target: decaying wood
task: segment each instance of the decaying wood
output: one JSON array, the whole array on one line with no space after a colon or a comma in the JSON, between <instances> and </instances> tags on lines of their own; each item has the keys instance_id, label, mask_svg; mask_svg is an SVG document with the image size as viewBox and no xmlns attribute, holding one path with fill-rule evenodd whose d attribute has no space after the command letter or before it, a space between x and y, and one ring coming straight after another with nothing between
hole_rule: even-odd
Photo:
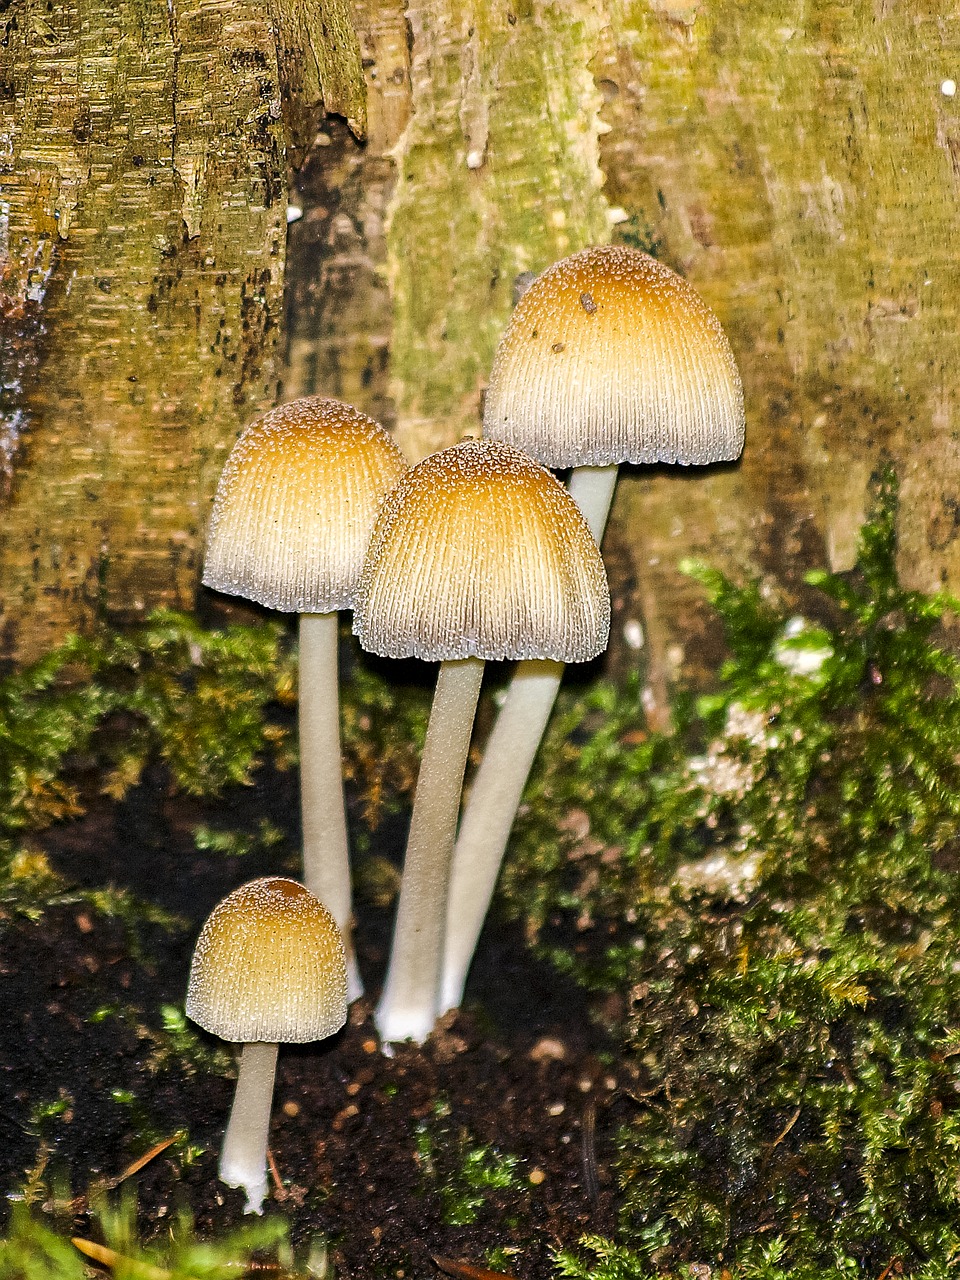
<instances>
[{"instance_id":1,"label":"decaying wood","mask_svg":"<svg viewBox=\"0 0 960 1280\"><path fill-rule=\"evenodd\" d=\"M617 661L645 663L654 707L662 707L671 678L710 656L699 593L675 568L685 554L703 554L736 574L755 573L803 606L802 572L813 563L849 566L870 472L887 455L902 473L902 570L912 585L960 587L955 296L960 142L960 17L927 0L741 4L734 0L406 0L352 0L355 47L339 33L329 44L364 66L369 143L328 119L292 199L306 214L293 228L286 395L315 390L341 395L392 425L411 458L450 441L476 417L495 342L510 311L516 279L585 244L614 237L652 250L691 279L719 314L737 354L747 393L748 446L738 467L633 472L622 478L608 540L618 602ZM335 84L320 57L301 59L307 2L275 11L279 52L256 5L174 6L180 31L171 35L165 7L88 11L126 40L92 43L75 3L50 14L20 0L2 57L17 94L0 93L1 137L14 138L8 239L17 261L6 281L7 321L18 331L38 320L7 398L31 423L15 458L3 556L8 650L40 647L68 619L82 623L98 611L127 616L161 599L189 603L195 582L197 538L218 462L240 423L275 393L283 239L283 141L300 148L316 125L317 85ZM31 58L31 110L12 133L8 123ZM355 79L348 74L336 109L361 127ZM85 76L124 87L117 98L88 86ZM125 229L151 224L140 250Z\"/></svg>"},{"instance_id":2,"label":"decaying wood","mask_svg":"<svg viewBox=\"0 0 960 1280\"><path fill-rule=\"evenodd\" d=\"M713 664L716 637L705 633L701 592L676 569L683 556L702 554L736 575L755 574L803 608L802 573L813 564L851 565L870 474L884 456L900 470L902 570L917 587L960 586L956 321L960 93L951 90L960 62L960 18L929 2L742 5L733 0L617 0L560 6L411 0L405 9L410 31L410 121L391 151L396 183L388 211L383 269L392 287L389 372L398 434L412 457L451 440L476 414L493 347L509 311L514 278L592 241L612 236L651 250L690 278L717 311L737 352L747 395L748 437L743 462L734 468L632 470L622 479L608 538L619 608L614 647L619 666L645 662L654 712L661 715L671 679ZM340 308L350 312L349 281Z\"/></svg>"},{"instance_id":3,"label":"decaying wood","mask_svg":"<svg viewBox=\"0 0 960 1280\"><path fill-rule=\"evenodd\" d=\"M217 5L161 0L119 4L77 0L52 7L25 0L6 7L0 49L0 193L3 235L2 320L6 487L0 524L1 654L28 658L46 649L71 628L88 629L97 619L132 620L159 604L192 604L210 493L227 449L246 420L274 401L277 394L287 209L283 102L295 103L302 119L317 111L321 75L337 65L336 102L362 124L362 109L345 106L351 57L359 74L357 41L321 42L323 16L343 17L343 4L277 3L272 15L261 4L232 0ZM324 51L298 85L287 82L292 49L309 68L312 42ZM278 29L288 36L278 52Z\"/></svg>"}]
</instances>

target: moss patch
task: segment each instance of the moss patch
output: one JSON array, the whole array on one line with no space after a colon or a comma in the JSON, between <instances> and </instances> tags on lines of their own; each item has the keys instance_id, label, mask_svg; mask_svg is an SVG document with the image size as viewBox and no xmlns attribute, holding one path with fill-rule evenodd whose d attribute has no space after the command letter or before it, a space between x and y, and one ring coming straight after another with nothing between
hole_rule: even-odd
<instances>
[{"instance_id":1,"label":"moss patch","mask_svg":"<svg viewBox=\"0 0 960 1280\"><path fill-rule=\"evenodd\" d=\"M936 640L938 622L956 603L903 590L894 575L896 487L888 474L875 484L873 516L860 535L858 566L850 575L810 574L820 596L815 619L792 619L753 584L738 586L702 566L691 566L725 625L731 655L713 695L680 701L676 733L658 738L645 731L638 692L600 687L567 711L532 796L506 886L506 901L556 963L600 991L620 993L634 1109L620 1136L621 1236L563 1264L567 1275L640 1276L700 1263L740 1276L883 1274L946 1275L960 1256L960 971L960 898L956 837L960 800L960 665ZM572 947L560 928L573 922L579 937Z\"/></svg>"}]
</instances>

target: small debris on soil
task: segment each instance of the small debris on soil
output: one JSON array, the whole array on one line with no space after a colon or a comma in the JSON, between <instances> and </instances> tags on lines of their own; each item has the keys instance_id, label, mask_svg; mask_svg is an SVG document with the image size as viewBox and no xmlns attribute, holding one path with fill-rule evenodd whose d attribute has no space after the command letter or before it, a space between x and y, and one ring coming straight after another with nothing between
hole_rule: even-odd
<instances>
[{"instance_id":1,"label":"small debris on soil","mask_svg":"<svg viewBox=\"0 0 960 1280\"><path fill-rule=\"evenodd\" d=\"M270 1141L271 1199L266 1209L289 1218L293 1242L326 1235L337 1277L438 1274L434 1258L462 1260L480 1277L494 1249L526 1280L553 1275L552 1251L613 1227L612 1137L625 1106L602 1030L592 1021L581 992L529 957L517 933L492 924L485 933L463 1012L447 1015L424 1047L400 1045L387 1057L380 1050L371 1016L389 938L390 912L361 901L357 951L369 994L353 1006L344 1031L325 1044L281 1047ZM43 1200L54 1186L76 1197L75 1235L87 1236L86 1195L96 1188L135 1184L146 1239L178 1205L189 1205L199 1234L219 1235L242 1220L243 1193L224 1187L216 1177L217 1153L234 1087L229 1075L196 1063L164 1032L164 1005L182 1013L190 954L200 923L214 903L239 882L277 869L255 858L201 856L191 841L197 805L161 797L147 785L121 804L97 802L83 819L50 831L46 850L60 872L89 887L114 884L181 916L179 928L138 924L135 931L86 902L48 910L39 921L3 919L0 952L6 1021L20 1030L0 1043L0 1120L6 1137L0 1167L4 1194ZM470 1183L471 1163L511 1170L503 1185ZM191 1027L200 1054L223 1053L224 1045ZM245 811L250 792L235 801Z\"/></svg>"}]
</instances>

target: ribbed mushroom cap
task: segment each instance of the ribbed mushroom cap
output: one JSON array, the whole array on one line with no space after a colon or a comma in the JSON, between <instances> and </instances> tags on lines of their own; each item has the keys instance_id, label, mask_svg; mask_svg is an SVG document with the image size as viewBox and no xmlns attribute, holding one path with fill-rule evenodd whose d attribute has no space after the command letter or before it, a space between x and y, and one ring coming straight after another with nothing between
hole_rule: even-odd
<instances>
[{"instance_id":1,"label":"ribbed mushroom cap","mask_svg":"<svg viewBox=\"0 0 960 1280\"><path fill-rule=\"evenodd\" d=\"M737 458L743 448L744 416L742 388L733 353L716 317L689 283L648 255L621 245L585 249L551 266L524 292L498 345L485 403L484 435L514 444L550 467L662 462L700 464Z\"/></svg>"},{"instance_id":2,"label":"ribbed mushroom cap","mask_svg":"<svg viewBox=\"0 0 960 1280\"><path fill-rule=\"evenodd\" d=\"M201 930L191 965L186 1006L187 1016L214 1035L233 1042L303 1043L324 1038L342 1028L347 1016L347 989L344 950L339 929L327 908L300 883L286 878L270 877L252 881L233 891L216 906Z\"/></svg>"},{"instance_id":3,"label":"ribbed mushroom cap","mask_svg":"<svg viewBox=\"0 0 960 1280\"><path fill-rule=\"evenodd\" d=\"M443 660L474 656L484 659L550 658L566 662L589 660L604 649L609 632L610 602L601 555L578 508L558 480L521 451L495 441L469 440L429 456L407 473L386 500L377 519L357 593L353 626L364 648L385 656Z\"/></svg>"},{"instance_id":4,"label":"ribbed mushroom cap","mask_svg":"<svg viewBox=\"0 0 960 1280\"><path fill-rule=\"evenodd\" d=\"M202 581L216 590L245 597L282 612L325 613L351 607L367 541L380 502L407 467L401 453L381 426L345 403L320 397L306 397L274 408L246 428L229 455L216 490Z\"/></svg>"}]
</instances>

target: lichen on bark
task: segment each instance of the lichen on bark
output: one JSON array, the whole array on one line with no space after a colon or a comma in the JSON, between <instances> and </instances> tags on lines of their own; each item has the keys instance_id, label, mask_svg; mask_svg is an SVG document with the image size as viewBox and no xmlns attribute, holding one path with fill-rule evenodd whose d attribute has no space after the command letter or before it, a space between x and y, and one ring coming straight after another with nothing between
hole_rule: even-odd
<instances>
[{"instance_id":1,"label":"lichen on bark","mask_svg":"<svg viewBox=\"0 0 960 1280\"><path fill-rule=\"evenodd\" d=\"M463 427L477 420L480 391L486 379L497 339L511 308L515 279L589 243L608 239L609 232L597 148L600 100L584 57L596 44L601 18L597 5L478 0L466 5L444 1L407 6L412 42L412 117L397 149L398 178L388 229L388 272L395 304L391 360L401 441L413 457L453 441Z\"/></svg>"},{"instance_id":2,"label":"lichen on bark","mask_svg":"<svg viewBox=\"0 0 960 1280\"><path fill-rule=\"evenodd\" d=\"M680 557L695 548L733 571L752 570L802 596L802 571L825 556L835 570L850 567L870 474L886 454L903 476L900 521L901 571L913 587L960 586L955 493L958 473L955 297L960 280L956 263L958 98L949 94L949 79L960 51L960 20L934 4L738 4L725 0L683 5L625 0L612 6L604 53L594 66L605 95L601 157L609 200L631 216L624 228L656 244L658 254L689 277L719 313L736 351L747 391L747 445L738 471L680 480L674 474L636 475L620 486L619 520L642 534L633 569L646 594L670 603L667 645L684 641L689 660L698 648L686 642L700 631L694 597L675 570Z\"/></svg>"}]
</instances>

